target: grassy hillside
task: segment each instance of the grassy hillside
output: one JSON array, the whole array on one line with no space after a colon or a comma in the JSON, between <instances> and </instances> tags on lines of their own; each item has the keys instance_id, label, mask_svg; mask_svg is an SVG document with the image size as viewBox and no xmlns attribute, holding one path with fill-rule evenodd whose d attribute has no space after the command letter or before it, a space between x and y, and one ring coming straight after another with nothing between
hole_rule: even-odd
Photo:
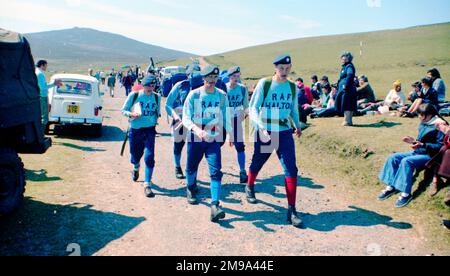
<instances>
[{"instance_id":1,"label":"grassy hillside","mask_svg":"<svg viewBox=\"0 0 450 276\"><path fill-rule=\"evenodd\" d=\"M347 49L355 54L355 63L358 75L364 74L368 76L379 98L384 98L395 80L400 79L404 84L404 90L409 92L411 83L418 80L425 75L428 69L435 66L439 68L446 84L450 84L450 23L424 26L404 29L355 34L319 37L299 39L242 49L212 56L206 57L208 62L219 65L224 69L234 65L240 65L243 70L243 76L249 86L258 79L272 74L273 70L271 63L272 59L280 53L287 52L292 55L294 62L292 78L302 76L308 84L311 75L316 74L320 76L328 75L332 81L337 81L340 67L340 53ZM361 40L363 44L363 57L359 56Z\"/></svg>"}]
</instances>

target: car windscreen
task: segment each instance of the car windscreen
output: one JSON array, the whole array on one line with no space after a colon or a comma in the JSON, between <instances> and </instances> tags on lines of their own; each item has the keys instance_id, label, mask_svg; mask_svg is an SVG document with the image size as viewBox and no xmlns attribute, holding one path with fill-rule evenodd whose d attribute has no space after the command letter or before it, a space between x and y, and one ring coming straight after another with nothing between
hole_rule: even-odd
<instances>
[{"instance_id":1,"label":"car windscreen","mask_svg":"<svg viewBox=\"0 0 450 276\"><path fill-rule=\"evenodd\" d=\"M61 86L56 88L58 94L64 94L79 95L88 96L92 95L92 86L90 83L79 81L63 81L62 85Z\"/></svg>"}]
</instances>

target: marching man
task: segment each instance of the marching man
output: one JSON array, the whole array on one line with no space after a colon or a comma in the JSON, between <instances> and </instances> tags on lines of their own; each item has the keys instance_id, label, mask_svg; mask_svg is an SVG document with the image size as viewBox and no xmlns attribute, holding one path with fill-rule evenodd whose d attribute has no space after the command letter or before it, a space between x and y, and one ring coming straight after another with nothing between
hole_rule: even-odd
<instances>
[{"instance_id":1,"label":"marching man","mask_svg":"<svg viewBox=\"0 0 450 276\"><path fill-rule=\"evenodd\" d=\"M144 88L142 91L134 92L129 95L122 109L123 115L129 118L131 127L129 134L131 161L133 166L132 177L134 182L138 181L139 177L140 161L144 155L145 164L145 180L144 184L145 190L145 195L150 198L156 197L152 191L152 177L155 164L155 147L156 127L160 114L160 103L161 99L159 95L154 92L157 84L157 79L153 76L148 76L143 80L142 85Z\"/></svg>"},{"instance_id":2,"label":"marching man","mask_svg":"<svg viewBox=\"0 0 450 276\"><path fill-rule=\"evenodd\" d=\"M246 190L247 201L251 204L257 204L255 193L255 182L258 174L271 155L275 150L284 169L285 177L285 184L288 203L288 214L287 219L289 223L296 227L300 227L302 222L296 210L296 198L298 175L298 171L296 163L295 146L292 132L292 128L295 128L295 137L300 138L302 134L299 116L296 85L288 79L292 66L292 61L290 55L281 55L274 60L275 70L275 74L273 77L260 80L255 90L251 100L249 109L251 121L256 130L256 140L254 148L254 153L249 173L249 180Z\"/></svg>"},{"instance_id":3,"label":"marching man","mask_svg":"<svg viewBox=\"0 0 450 276\"><path fill-rule=\"evenodd\" d=\"M229 69L228 74L230 81L227 85L227 91L229 106L232 111L232 116L231 120L233 128L233 138L231 143L233 144L237 152L238 161L240 169L240 183L248 183L248 176L245 167L246 162L244 134L243 122L248 115L249 101L249 96L247 88L244 85L240 84L241 70L238 66Z\"/></svg>"},{"instance_id":4,"label":"marching man","mask_svg":"<svg viewBox=\"0 0 450 276\"><path fill-rule=\"evenodd\" d=\"M219 68L209 65L203 69L201 73L204 79L204 85L198 89L194 90L188 95L183 108L183 116L182 120L183 124L189 131L187 150L187 167L186 171L187 183L187 195L188 203L193 205L198 204L197 193L197 175L200 162L205 157L208 163L211 180L211 186L210 186L212 202L211 207L211 222L217 222L225 217L225 213L220 206L222 178L223 177L221 159L221 145L223 138L222 128L225 128L227 133L231 133L232 129L228 114L228 100L225 92L215 87L217 81L219 77Z\"/></svg>"}]
</instances>

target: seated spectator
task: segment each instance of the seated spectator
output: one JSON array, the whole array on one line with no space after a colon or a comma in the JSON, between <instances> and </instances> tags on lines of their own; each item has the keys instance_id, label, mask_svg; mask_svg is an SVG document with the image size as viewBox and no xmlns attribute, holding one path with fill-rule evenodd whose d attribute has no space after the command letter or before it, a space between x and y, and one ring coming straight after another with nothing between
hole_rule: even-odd
<instances>
[{"instance_id":1,"label":"seated spectator","mask_svg":"<svg viewBox=\"0 0 450 276\"><path fill-rule=\"evenodd\" d=\"M326 102L326 107L324 104L322 109L315 109L311 115L310 116L311 119L319 118L334 117L338 115L338 113L336 109L335 108L335 102L338 90L338 86L337 84L330 85L328 85L323 87L324 94L328 94L328 99ZM332 90L329 92L327 91Z\"/></svg>"},{"instance_id":2,"label":"seated spectator","mask_svg":"<svg viewBox=\"0 0 450 276\"><path fill-rule=\"evenodd\" d=\"M359 83L360 87L357 90L358 109L363 109L367 107L369 103L375 103L376 101L375 95L367 77L363 75L359 79Z\"/></svg>"},{"instance_id":3,"label":"seated spectator","mask_svg":"<svg viewBox=\"0 0 450 276\"><path fill-rule=\"evenodd\" d=\"M367 113L367 112L372 111L376 111L380 110L384 107L386 107L386 110L394 110L401 109L406 103L406 98L403 92L402 91L402 86L400 81L396 81L393 85L393 89L389 92L386 98L383 102L377 103L369 103L367 107L365 109L359 110L357 111L362 115L368 114Z\"/></svg>"},{"instance_id":4,"label":"seated spectator","mask_svg":"<svg viewBox=\"0 0 450 276\"><path fill-rule=\"evenodd\" d=\"M438 117L438 112L434 106L430 104L423 104L418 109L419 117L420 121L418 138L408 137L403 138L404 142L411 145L413 151L405 153L396 153L388 158L378 178L386 185L386 189L382 191L378 198L383 201L396 194L401 193L395 205L399 208L407 206L413 200L412 192L414 172L422 170L426 168L426 164L438 153L443 144L444 134L436 129L436 125L444 122Z\"/></svg>"},{"instance_id":5,"label":"seated spectator","mask_svg":"<svg viewBox=\"0 0 450 276\"><path fill-rule=\"evenodd\" d=\"M311 84L311 89L313 96L315 100L319 100L320 99L320 95L322 94L320 82L319 83L317 75L313 75L311 78L312 86Z\"/></svg>"},{"instance_id":6,"label":"seated spectator","mask_svg":"<svg viewBox=\"0 0 450 276\"><path fill-rule=\"evenodd\" d=\"M304 93L307 98L307 104L312 104L312 103L314 100L314 98L310 87L305 85L303 80L302 78L298 78L296 81L297 88L301 91L299 92L304 92Z\"/></svg>"},{"instance_id":7,"label":"seated spectator","mask_svg":"<svg viewBox=\"0 0 450 276\"><path fill-rule=\"evenodd\" d=\"M415 114L419 106L423 104L432 104L438 111L439 109L439 104L438 97L437 93L432 87L433 82L432 82L431 78L423 78L421 82L422 86L422 90L420 94L418 94L418 97L411 106L403 115L403 117L413 117L417 116Z\"/></svg>"},{"instance_id":8,"label":"seated spectator","mask_svg":"<svg viewBox=\"0 0 450 276\"><path fill-rule=\"evenodd\" d=\"M444 144L439 153L435 156L432 159L427 165L430 169L434 169L435 173L435 178L434 176L433 184L430 191L430 196L435 196L439 191L442 181L441 177L446 178L448 182L450 178L450 127L447 122L436 125L437 129L445 135Z\"/></svg>"},{"instance_id":9,"label":"seated spectator","mask_svg":"<svg viewBox=\"0 0 450 276\"><path fill-rule=\"evenodd\" d=\"M442 79L439 71L435 68L434 68L428 71L428 77L431 78L432 82L433 82L432 86L435 91L437 92L438 96L438 101L441 102L445 102L446 100L446 87L443 80Z\"/></svg>"},{"instance_id":10,"label":"seated spectator","mask_svg":"<svg viewBox=\"0 0 450 276\"><path fill-rule=\"evenodd\" d=\"M416 82L411 85L413 90L414 91L411 91L408 97L408 100L412 103L413 103L418 99L422 89L422 85L420 81ZM411 106L411 104L406 104L405 106L399 109L400 113L402 114L408 110Z\"/></svg>"},{"instance_id":11,"label":"seated spectator","mask_svg":"<svg viewBox=\"0 0 450 276\"><path fill-rule=\"evenodd\" d=\"M326 85L330 85L329 79L327 75L326 77L325 74L321 79L321 87L325 86Z\"/></svg>"}]
</instances>

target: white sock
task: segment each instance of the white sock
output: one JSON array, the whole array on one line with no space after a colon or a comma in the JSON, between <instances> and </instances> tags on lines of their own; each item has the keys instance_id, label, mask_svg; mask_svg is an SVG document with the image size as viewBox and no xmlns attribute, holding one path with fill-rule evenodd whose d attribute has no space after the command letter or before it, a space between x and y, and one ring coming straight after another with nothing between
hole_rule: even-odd
<instances>
[{"instance_id":1,"label":"white sock","mask_svg":"<svg viewBox=\"0 0 450 276\"><path fill-rule=\"evenodd\" d=\"M409 194L403 193L400 195L404 198L406 198L410 196Z\"/></svg>"},{"instance_id":2,"label":"white sock","mask_svg":"<svg viewBox=\"0 0 450 276\"><path fill-rule=\"evenodd\" d=\"M390 186L388 186L385 188L387 189L385 190L390 192L394 190L394 187Z\"/></svg>"}]
</instances>

